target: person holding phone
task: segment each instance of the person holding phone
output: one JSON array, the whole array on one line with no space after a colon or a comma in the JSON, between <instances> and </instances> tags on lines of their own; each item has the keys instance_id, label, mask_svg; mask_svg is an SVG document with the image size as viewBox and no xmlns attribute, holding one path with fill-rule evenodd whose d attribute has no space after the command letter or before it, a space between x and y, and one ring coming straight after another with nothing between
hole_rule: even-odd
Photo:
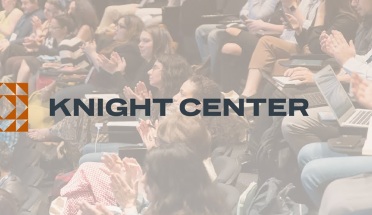
<instances>
[{"instance_id":1,"label":"person holding phone","mask_svg":"<svg viewBox=\"0 0 372 215\"><path fill-rule=\"evenodd\" d=\"M290 24L295 32L295 43L285 41L279 38L268 36L262 37L258 43L252 56L248 71L248 76L245 87L242 93L242 97L254 97L258 93L262 77L262 72L272 73L276 60L288 58L294 54L322 54L319 38L323 30L329 32L333 30L338 30L343 33L348 40L354 38L358 26L357 21L357 17L351 7L351 4L349 0L330 0L310 1L307 7L315 7L319 4L314 20L308 29L306 28L307 22L305 18L310 14L304 15L298 10L297 3L287 0L282 0L282 3L285 14Z\"/></svg>"},{"instance_id":2,"label":"person holding phone","mask_svg":"<svg viewBox=\"0 0 372 215\"><path fill-rule=\"evenodd\" d=\"M245 79L246 68L248 67L252 55L261 36L268 35L278 36L282 39L289 42L295 41L294 32L284 20L285 14L285 10L282 6L283 2L280 0L274 12L268 20L260 20L244 19L247 27L246 31L241 29L233 28L227 28L226 31L228 36L227 37L218 56L219 61L216 62L220 64L213 67L220 68L216 71L217 77L224 91L234 90L237 91L241 91L240 86L235 83L239 80ZM296 16L304 16L307 18L300 20L306 29L313 22L317 8L319 4L318 0L305 0L298 4ZM232 65L236 68L232 75L231 72L227 72ZM284 1L284 5L291 4Z\"/></svg>"},{"instance_id":3,"label":"person holding phone","mask_svg":"<svg viewBox=\"0 0 372 215\"><path fill-rule=\"evenodd\" d=\"M212 73L215 73L215 68L217 57L218 52L219 54L219 49L226 35L224 29L217 28L218 24L206 24L198 27L195 32L195 37L198 48L202 62L205 63L210 57L211 63L211 67ZM252 1L248 0L241 10L240 15L243 21L248 19L253 20L267 20L274 11L279 0L266 0Z\"/></svg>"}]
</instances>

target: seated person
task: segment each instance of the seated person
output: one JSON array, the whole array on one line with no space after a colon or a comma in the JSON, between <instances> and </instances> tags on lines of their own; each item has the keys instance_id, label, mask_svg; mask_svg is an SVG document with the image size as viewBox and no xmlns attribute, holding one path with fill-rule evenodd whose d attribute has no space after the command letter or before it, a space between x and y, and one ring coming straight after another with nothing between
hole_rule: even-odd
<instances>
[{"instance_id":1,"label":"seated person","mask_svg":"<svg viewBox=\"0 0 372 215\"><path fill-rule=\"evenodd\" d=\"M23 14L23 12L16 7L17 5L17 0L10 0L8 1L2 1L2 6L4 10L0 12L0 40L2 40L8 38L14 30L16 24Z\"/></svg>"},{"instance_id":2,"label":"seated person","mask_svg":"<svg viewBox=\"0 0 372 215\"><path fill-rule=\"evenodd\" d=\"M366 61L371 57L372 43L371 37L364 36L372 34L371 28L369 27L372 22L372 3L368 1L352 1L351 3L354 8L363 19L363 21L359 27L353 44L350 46L342 34L335 31L330 35L325 32L322 33L320 37L322 51L330 56L340 60L337 60L344 69L338 74L338 79L343 82L348 82L350 78L350 75L345 73L356 72L371 80L371 76L367 74L371 67L371 61ZM296 113L294 117L286 117L283 121L282 128L283 136L297 154L304 145L314 142L319 142L330 138L339 136L339 130L333 126L327 125L318 120L318 112L330 111L329 107L320 107L318 108L312 108L308 110L309 116L304 117ZM300 80L303 84L313 83L313 75L310 70L302 68L295 68L294 70L290 69L285 72L285 75L291 77L291 79ZM346 61L351 62L351 64L345 64ZM356 68L346 68L351 66Z\"/></svg>"},{"instance_id":3,"label":"seated person","mask_svg":"<svg viewBox=\"0 0 372 215\"><path fill-rule=\"evenodd\" d=\"M322 51L319 42L319 37L322 31L340 30L345 36L348 39L354 38L357 26L357 21L356 16L352 10L349 0L336 1L334 0L321 0L318 8L314 22L309 29L303 28L301 16L296 15L298 10L289 9L298 7L283 4L283 8L287 12L286 16L295 32L297 44L282 40L278 38L270 36L265 36L260 39L253 54L249 67L248 76L245 87L241 96L248 97L254 97L258 92L262 78L261 72L272 74L274 65L277 60L288 58L294 54L320 54ZM338 8L334 8L336 4Z\"/></svg>"},{"instance_id":4,"label":"seated person","mask_svg":"<svg viewBox=\"0 0 372 215\"><path fill-rule=\"evenodd\" d=\"M224 155L226 153L230 151L235 143L239 142L246 129L247 125L245 121L238 117L233 116L223 117L201 117L207 127L211 135L211 148L212 156ZM204 76L194 75L182 84L177 94L173 96L173 104L167 107L167 113L178 112L179 104L185 99L190 98L194 98L200 101L206 98L220 98L221 94L219 86L212 80ZM83 156L80 160L80 163L88 161L99 161L101 156L101 152L118 152L118 148L132 144L124 143L98 143L99 152L95 154L95 144L90 143L83 147ZM156 130L150 124L156 124L156 122L152 122L148 120L146 121L141 121L138 130L144 143L148 149L152 148L154 144L154 138L151 137L156 135ZM161 123L163 119L166 120L167 116L163 117L158 117Z\"/></svg>"},{"instance_id":5,"label":"seated person","mask_svg":"<svg viewBox=\"0 0 372 215\"><path fill-rule=\"evenodd\" d=\"M370 203L372 200L372 196L369 191L372 189L372 178L370 173L366 174L363 174L356 176L336 180L329 184L326 189L322 198L322 202L319 211L319 215L348 215L353 214L364 215L368 215L372 213L372 207Z\"/></svg>"},{"instance_id":6,"label":"seated person","mask_svg":"<svg viewBox=\"0 0 372 215\"><path fill-rule=\"evenodd\" d=\"M225 35L225 30L217 28L218 24L206 24L198 27L195 32L195 38L198 48L199 52L202 62L206 62L209 56L211 60L212 72L216 69L212 67L216 65L216 58L221 44ZM248 0L242 8L240 12L240 16L246 18L251 21L256 20L267 20L275 10L278 0L263 0L253 3Z\"/></svg>"},{"instance_id":7,"label":"seated person","mask_svg":"<svg viewBox=\"0 0 372 215\"><path fill-rule=\"evenodd\" d=\"M143 8L139 8L140 4L134 4L114 5L106 7L103 16L99 25L97 29L96 34L105 34L108 36L112 36L114 31L114 23L121 17L125 15L135 15L142 19L146 27L147 27L159 24L162 22L161 12L161 8L165 6L170 7L176 6L180 6L180 0L170 0L166 1L162 0L157 0L150 2L152 1L147 1Z\"/></svg>"},{"instance_id":8,"label":"seated person","mask_svg":"<svg viewBox=\"0 0 372 215\"><path fill-rule=\"evenodd\" d=\"M90 42L94 40L94 33L98 25L98 20L97 15L91 1L79 0L71 0L70 3L68 13L73 19L75 23L77 28L76 37L85 42Z\"/></svg>"},{"instance_id":9,"label":"seated person","mask_svg":"<svg viewBox=\"0 0 372 215\"><path fill-rule=\"evenodd\" d=\"M40 68L58 68L64 64L72 66L76 63L76 67L84 68L88 66L88 62L84 60L82 51L79 52L79 50L74 51L73 48L80 49L78 47L81 43L80 39L73 36L73 32L75 32L75 26L72 19L66 15L60 15L53 18L52 19L49 26L50 37L55 43L54 48L47 48L50 56L60 60L60 62L57 61L52 63L47 61L43 62L36 56L30 56L22 58L21 59L19 71L16 74L16 78L17 82L28 82L32 74L36 76L36 74ZM29 91L32 92L35 90L35 86L31 86L31 83L29 86ZM81 59L81 62L77 61Z\"/></svg>"},{"instance_id":10,"label":"seated person","mask_svg":"<svg viewBox=\"0 0 372 215\"><path fill-rule=\"evenodd\" d=\"M212 183L199 155L189 149L186 145L175 142L171 144L167 143L161 145L149 151L145 162L146 172L144 185L150 203L143 214L151 213L152 214L213 214L217 215L228 214L226 203L214 183ZM116 200L125 214L138 214L137 209L137 201L139 182L136 175L130 174L125 177L119 173L113 173L111 177L111 184ZM97 208L89 205L89 203L85 202L81 205L82 214L100 214L94 211L98 209L102 214L102 207ZM165 203L166 198L168 203Z\"/></svg>"},{"instance_id":11,"label":"seated person","mask_svg":"<svg viewBox=\"0 0 372 215\"><path fill-rule=\"evenodd\" d=\"M19 205L18 207L16 201L14 201L14 198L10 193L3 189L0 189L0 211L5 214L10 215L18 215L19 213Z\"/></svg>"},{"instance_id":12,"label":"seated person","mask_svg":"<svg viewBox=\"0 0 372 215\"><path fill-rule=\"evenodd\" d=\"M340 135L338 128L334 126L320 122L318 118L318 112L328 112L331 110L327 107L320 107L318 108L312 108L308 110L309 116L304 117L299 113L296 112L294 117L287 116L283 119L282 130L284 137L291 147L296 153L305 145L310 143L323 141L333 137L336 137ZM371 70L371 61L369 59L372 54L372 50L364 55L357 55L358 50L356 50L354 45L348 43L341 33L337 31L333 31L331 35L322 32L321 41L321 45L324 52L335 58L342 67L342 71L339 73L338 78L340 81L347 82L351 79L349 74L354 73L360 74L364 78L372 81ZM310 70L303 68L296 68L294 69L289 69L285 74L296 80L300 80L304 83L313 83L313 74Z\"/></svg>"},{"instance_id":13,"label":"seated person","mask_svg":"<svg viewBox=\"0 0 372 215\"><path fill-rule=\"evenodd\" d=\"M59 0L49 0L45 2L44 13L46 20L42 23L40 19L36 17L33 17L32 24L33 28L30 36L25 37L23 43L19 44L13 44L9 46L6 52L3 57L3 62L5 62L2 73L4 75L17 75L16 73L19 69L21 63L24 58L23 56L56 55L56 48L58 45L50 34L49 30L49 26L52 19L56 16L63 14L64 10L63 6Z\"/></svg>"},{"instance_id":14,"label":"seated person","mask_svg":"<svg viewBox=\"0 0 372 215\"><path fill-rule=\"evenodd\" d=\"M106 86L107 82L97 84L100 80L100 76L92 77L89 83L87 83L94 87L82 88L85 90L76 91L74 87L70 87L56 93L53 97L58 101L60 101L66 98L82 98L85 94L90 93L95 89L102 90L106 93L116 93L122 91L123 86L135 87L138 82L143 82L149 87L149 77L148 73L154 65L157 58L162 55L174 54L175 50L172 38L167 30L161 26L153 26L148 28L143 29L140 35L138 47L142 59L139 60L140 65L136 65L137 68L131 68L133 64L138 62L128 62L128 71L122 57L128 56L128 54L135 56L137 53L127 50L129 52L118 50L116 50L124 56L119 56L115 54L116 58L107 59L101 55L99 60L92 60L92 62L99 62L98 66L102 68L103 72L112 84L110 87ZM48 94L53 94L55 91L55 83L46 88L44 92ZM54 116L55 123L61 120L65 117L61 111L57 111L55 118ZM128 43L126 48L130 48L132 44ZM72 106L68 108L72 111Z\"/></svg>"},{"instance_id":15,"label":"seated person","mask_svg":"<svg viewBox=\"0 0 372 215\"><path fill-rule=\"evenodd\" d=\"M302 169L301 180L305 190L316 207L319 207L324 190L327 185L334 180L342 178L349 177L368 172L372 172L372 167L370 164L372 161L372 156L354 156L334 151L327 143L313 143L303 147L298 156L298 162L301 169ZM352 81L352 90L358 102L366 108L372 109L372 82L360 78L357 74L353 74Z\"/></svg>"},{"instance_id":16,"label":"seated person","mask_svg":"<svg viewBox=\"0 0 372 215\"><path fill-rule=\"evenodd\" d=\"M18 177L11 172L11 167L13 160L13 154L8 147L6 143L2 142L0 142L0 189L6 190L8 192L16 199L16 203L18 207L22 206L22 205L27 199L28 198L26 188L25 186Z\"/></svg>"},{"instance_id":17,"label":"seated person","mask_svg":"<svg viewBox=\"0 0 372 215\"><path fill-rule=\"evenodd\" d=\"M128 172L126 165L128 158L124 158L123 161L115 154L105 154L101 157L104 164L88 162L81 164L71 181L61 190L61 197L67 197L66 210L73 214L77 208L79 202L83 200L87 201L91 204L98 203L115 205L111 202L115 199L113 195L114 190L108 189L110 184L110 175L108 174L109 170L124 174ZM216 180L216 173L210 159L210 135L206 127L199 117L188 117L175 113L168 116L160 123L157 131L156 140L153 137L151 141L145 141L149 150L160 145L164 144L183 143L189 148L203 161L209 176L212 181ZM139 129L145 132L146 126L144 121ZM152 133L147 134L147 130L145 136L152 135Z\"/></svg>"},{"instance_id":18,"label":"seated person","mask_svg":"<svg viewBox=\"0 0 372 215\"><path fill-rule=\"evenodd\" d=\"M18 21L11 35L9 36L5 39L0 42L0 53L2 53L12 44L22 44L24 38L31 35L33 27L32 24L32 20L34 16L38 17L42 22L44 19L44 14L39 4L40 4L38 0L23 0L21 1L22 5L21 6L24 14L23 15Z\"/></svg>"}]
</instances>

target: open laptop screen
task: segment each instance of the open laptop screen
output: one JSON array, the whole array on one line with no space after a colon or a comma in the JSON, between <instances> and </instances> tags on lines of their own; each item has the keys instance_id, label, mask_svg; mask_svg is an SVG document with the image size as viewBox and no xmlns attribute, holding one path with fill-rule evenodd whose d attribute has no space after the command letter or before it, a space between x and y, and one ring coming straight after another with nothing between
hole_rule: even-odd
<instances>
[{"instance_id":1,"label":"open laptop screen","mask_svg":"<svg viewBox=\"0 0 372 215\"><path fill-rule=\"evenodd\" d=\"M323 95L329 105L339 120L348 110L354 107L350 99L349 98L347 93L337 78L331 66L328 65L317 73L315 75L315 81L320 91Z\"/></svg>"}]
</instances>

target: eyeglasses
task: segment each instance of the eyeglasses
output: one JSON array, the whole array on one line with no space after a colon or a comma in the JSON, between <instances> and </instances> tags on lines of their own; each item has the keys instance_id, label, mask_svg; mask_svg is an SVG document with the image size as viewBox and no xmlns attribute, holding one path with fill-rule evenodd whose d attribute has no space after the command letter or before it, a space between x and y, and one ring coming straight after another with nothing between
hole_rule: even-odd
<instances>
[{"instance_id":1,"label":"eyeglasses","mask_svg":"<svg viewBox=\"0 0 372 215\"><path fill-rule=\"evenodd\" d=\"M49 26L49 31L52 30L57 30L61 28L62 27L56 26L57 27Z\"/></svg>"},{"instance_id":2,"label":"eyeglasses","mask_svg":"<svg viewBox=\"0 0 372 215\"><path fill-rule=\"evenodd\" d=\"M122 24L123 23L118 23L117 26L117 28L122 29L126 29L127 28L126 25Z\"/></svg>"}]
</instances>

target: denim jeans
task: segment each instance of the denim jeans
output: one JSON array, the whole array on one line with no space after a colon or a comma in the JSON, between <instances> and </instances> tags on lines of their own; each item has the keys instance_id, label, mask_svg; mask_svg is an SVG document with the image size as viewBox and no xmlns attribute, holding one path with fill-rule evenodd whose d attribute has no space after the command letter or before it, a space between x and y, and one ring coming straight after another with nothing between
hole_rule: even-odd
<instances>
[{"instance_id":1,"label":"denim jeans","mask_svg":"<svg viewBox=\"0 0 372 215\"><path fill-rule=\"evenodd\" d=\"M320 205L323 193L327 185L334 180L349 177L368 172L372 172L372 156L351 156L335 152L330 149L327 143L313 143L303 147L298 156L298 160L299 166L302 170L301 179L303 186L305 190L311 199L315 206L319 207Z\"/></svg>"},{"instance_id":2,"label":"denim jeans","mask_svg":"<svg viewBox=\"0 0 372 215\"><path fill-rule=\"evenodd\" d=\"M204 24L206 25L202 25L197 28L195 33L195 37L201 58L203 62L207 61L208 57L210 57L211 61L211 68L212 72L214 71L213 67L217 64L216 63L217 56L220 50L220 46L222 45L223 38L225 34L225 29L218 29L216 24Z\"/></svg>"}]
</instances>

